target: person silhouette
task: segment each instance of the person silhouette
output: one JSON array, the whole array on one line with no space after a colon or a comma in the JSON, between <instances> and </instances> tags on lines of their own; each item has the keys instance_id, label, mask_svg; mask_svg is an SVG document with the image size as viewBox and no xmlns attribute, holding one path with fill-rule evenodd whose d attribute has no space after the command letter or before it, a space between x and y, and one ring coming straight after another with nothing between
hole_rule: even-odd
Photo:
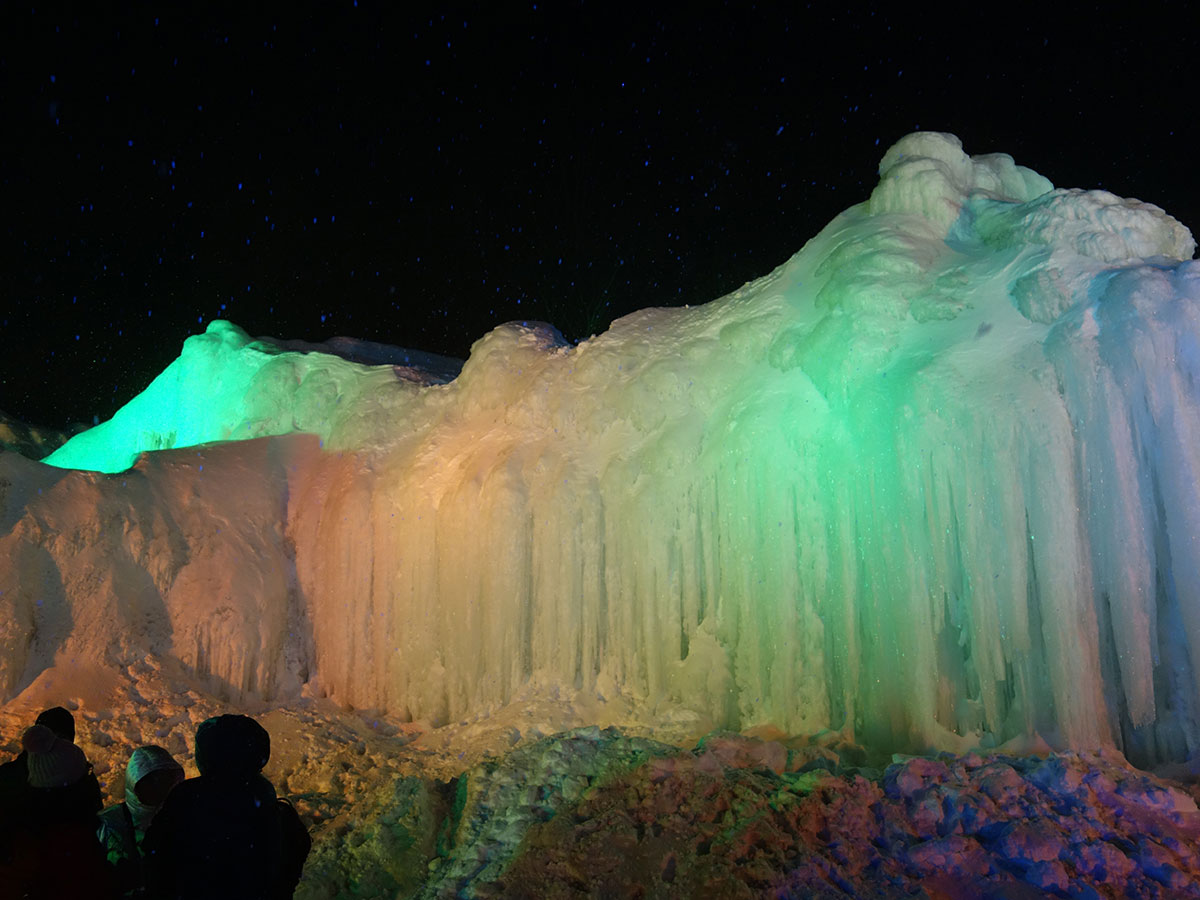
<instances>
[{"instance_id":1,"label":"person silhouette","mask_svg":"<svg viewBox=\"0 0 1200 900\"><path fill-rule=\"evenodd\" d=\"M31 801L28 774L28 751L23 747L16 757L0 766L0 862L10 859L15 830L24 828L26 808ZM44 710L36 717L35 724L48 727L58 738L73 744L76 732L74 718L70 711L59 705ZM89 766L83 783L78 790L88 793L97 811L102 805L102 792L98 781Z\"/></svg>"},{"instance_id":2,"label":"person silhouette","mask_svg":"<svg viewBox=\"0 0 1200 900\"><path fill-rule=\"evenodd\" d=\"M0 864L0 898L27 898L31 900L55 900L68 897L117 898L116 886L95 833L101 794L83 750L40 723L30 728L21 736L28 781L18 808L6 809L6 854Z\"/></svg>"},{"instance_id":3,"label":"person silhouette","mask_svg":"<svg viewBox=\"0 0 1200 900\"><path fill-rule=\"evenodd\" d=\"M149 894L168 900L205 900L219 896L223 900L279 900L293 896L312 842L292 805L277 798L273 786L261 773L270 756L270 734L251 717L231 714L208 719L197 728L194 759L201 775L184 781L172 790L149 826L143 845Z\"/></svg>"},{"instance_id":4,"label":"person silhouette","mask_svg":"<svg viewBox=\"0 0 1200 900\"><path fill-rule=\"evenodd\" d=\"M99 817L98 839L105 849L108 862L114 869L120 889L125 897L145 897L145 877L142 847L146 831L171 790L184 780L184 771L167 750L154 744L134 749L127 764L124 801L104 810Z\"/></svg>"}]
</instances>

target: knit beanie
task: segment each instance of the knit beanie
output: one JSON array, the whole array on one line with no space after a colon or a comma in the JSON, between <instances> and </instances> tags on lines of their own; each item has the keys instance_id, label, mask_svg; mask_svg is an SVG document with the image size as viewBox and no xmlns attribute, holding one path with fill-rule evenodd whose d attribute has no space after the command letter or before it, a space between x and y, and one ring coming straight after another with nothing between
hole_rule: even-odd
<instances>
[{"instance_id":1,"label":"knit beanie","mask_svg":"<svg viewBox=\"0 0 1200 900\"><path fill-rule=\"evenodd\" d=\"M27 754L28 784L35 788L57 788L69 786L80 780L87 773L88 765L84 752L71 742L61 739L49 728L43 725L35 725L26 730L22 738L23 747Z\"/></svg>"}]
</instances>

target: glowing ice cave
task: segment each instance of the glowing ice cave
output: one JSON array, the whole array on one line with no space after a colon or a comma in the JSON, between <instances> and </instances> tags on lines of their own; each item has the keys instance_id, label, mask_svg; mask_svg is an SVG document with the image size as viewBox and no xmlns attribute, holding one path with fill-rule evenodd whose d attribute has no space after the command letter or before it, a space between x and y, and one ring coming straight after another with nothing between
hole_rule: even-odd
<instances>
[{"instance_id":1,"label":"glowing ice cave","mask_svg":"<svg viewBox=\"0 0 1200 900\"><path fill-rule=\"evenodd\" d=\"M886 151L872 196L842 214L774 272L702 307L643 309L576 347L542 323L505 324L479 339L460 373L444 359L356 345L285 345L215 321L143 392L108 421L79 435L42 463L0 453L0 703L19 695L49 666L80 659L115 668L148 656L172 660L227 695L283 700L303 691L437 725L536 696L615 710L629 720L739 729L768 724L793 734L835 730L862 744L890 750L968 749L1041 738L1058 747L1115 746L1142 764L1200 752L1200 273L1189 231L1157 207L1100 191L1062 190L1002 154L968 157L954 136L917 132Z\"/></svg>"}]
</instances>

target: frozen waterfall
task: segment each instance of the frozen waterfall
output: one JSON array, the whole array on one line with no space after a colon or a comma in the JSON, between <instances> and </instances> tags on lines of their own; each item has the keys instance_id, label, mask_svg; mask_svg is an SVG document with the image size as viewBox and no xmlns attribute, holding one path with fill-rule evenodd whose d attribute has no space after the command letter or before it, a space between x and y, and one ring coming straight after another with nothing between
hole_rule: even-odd
<instances>
[{"instance_id":1,"label":"frozen waterfall","mask_svg":"<svg viewBox=\"0 0 1200 900\"><path fill-rule=\"evenodd\" d=\"M921 132L902 139L883 157L880 185L771 274L703 307L644 309L576 347L541 323L504 324L479 340L459 375L425 361L372 366L256 340L223 321L186 341L181 357L111 420L77 437L42 465L0 453L0 692L11 699L57 660L85 658L113 667L148 652L210 677L232 692L282 697L306 687L342 702L438 723L482 712L531 693L621 699L646 720L685 711L716 727L745 728L768 722L792 734L832 728L875 748L964 750L1037 734L1060 746L1116 745L1141 762L1200 752L1200 276L1189 231L1156 207L1098 191L1061 190L1003 155L967 157L953 136Z\"/></svg>"}]
</instances>

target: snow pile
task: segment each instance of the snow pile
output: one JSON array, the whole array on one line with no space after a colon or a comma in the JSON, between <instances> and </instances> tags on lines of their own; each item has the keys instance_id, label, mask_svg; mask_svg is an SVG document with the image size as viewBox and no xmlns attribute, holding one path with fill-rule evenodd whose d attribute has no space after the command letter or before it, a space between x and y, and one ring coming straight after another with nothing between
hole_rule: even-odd
<instances>
[{"instance_id":1,"label":"snow pile","mask_svg":"<svg viewBox=\"0 0 1200 900\"><path fill-rule=\"evenodd\" d=\"M49 462L121 473L66 472L0 456L0 618L0 697L20 694L46 666L73 657L119 666L149 653L179 660L228 697L324 695L342 704L439 724L487 713L524 696L619 704L630 722L660 721L693 732L771 724L790 734L832 730L870 747L898 750L987 748L1039 735L1058 747L1117 746L1138 761L1186 758L1200 750L1200 511L1200 277L1189 232L1156 207L1099 192L1063 191L1002 155L968 158L952 136L925 133L906 137L885 155L880 186L771 274L701 308L642 310L575 348L549 326L513 322L483 337L454 381L416 367L368 366L255 341L225 322L186 342L182 357L111 421L72 440Z\"/></svg>"},{"instance_id":2,"label":"snow pile","mask_svg":"<svg viewBox=\"0 0 1200 900\"><path fill-rule=\"evenodd\" d=\"M6 561L0 572L0 697L14 698L52 667L107 666L119 669L147 658L183 663L189 675L225 698L295 696L308 675L305 618L296 592L292 546L284 530L288 460L293 453L318 452L315 438L296 436L280 442L261 441L153 454L136 468L113 476L45 467L12 454L0 454L0 557ZM206 467L209 454L219 461Z\"/></svg>"},{"instance_id":3,"label":"snow pile","mask_svg":"<svg viewBox=\"0 0 1200 900\"><path fill-rule=\"evenodd\" d=\"M484 874L468 882L433 881L422 897L646 896L651 897L902 897L1062 896L1099 898L1200 897L1200 855L1194 850L1200 822L1193 797L1179 788L1133 771L1110 758L1067 755L1040 757L980 756L900 759L881 772L854 768L773 771L761 766L729 764L728 759L766 753L768 747L743 738L719 736L710 746L654 758L630 770L603 773L576 802L560 804L558 814L528 828L519 854L498 879ZM465 777L493 784L502 780L500 767L493 772L472 771ZM473 844L454 853L483 860L485 847ZM580 738L570 735L538 748L545 754ZM463 815L484 813L468 805Z\"/></svg>"}]
</instances>

